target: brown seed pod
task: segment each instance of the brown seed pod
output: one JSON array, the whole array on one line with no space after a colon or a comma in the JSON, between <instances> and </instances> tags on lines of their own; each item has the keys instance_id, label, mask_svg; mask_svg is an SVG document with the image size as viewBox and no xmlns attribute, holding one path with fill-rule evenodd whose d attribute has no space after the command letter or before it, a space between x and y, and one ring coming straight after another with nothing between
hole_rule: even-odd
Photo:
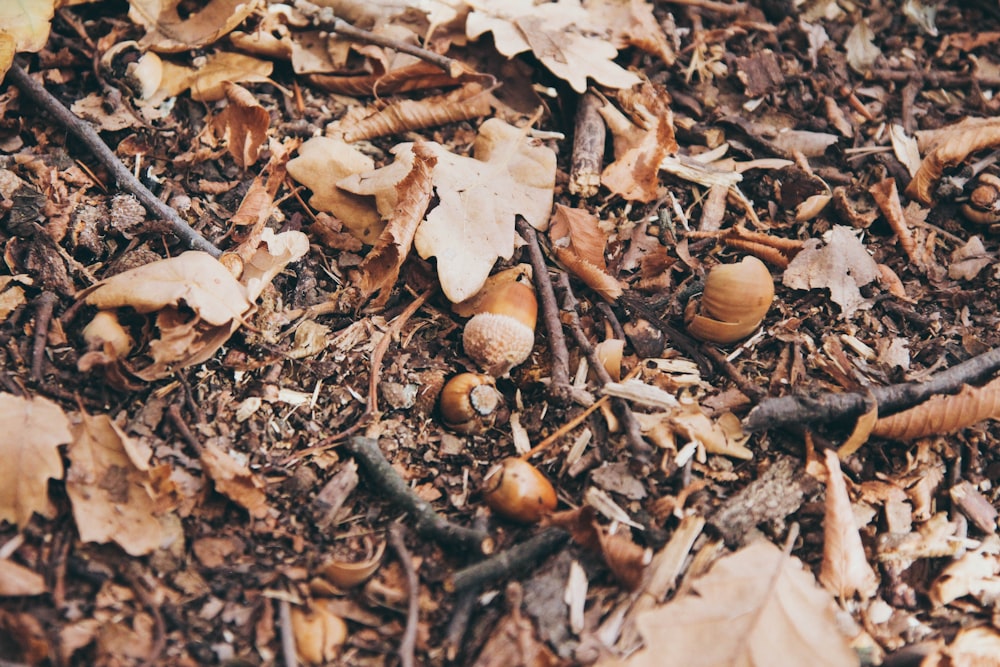
<instances>
[{"instance_id":1,"label":"brown seed pod","mask_svg":"<svg viewBox=\"0 0 1000 667\"><path fill-rule=\"evenodd\" d=\"M975 223L986 226L1000 225L1000 177L990 174L981 174L978 178L976 185L970 194L968 202L962 204L961 209L966 218Z\"/></svg>"},{"instance_id":2,"label":"brown seed pod","mask_svg":"<svg viewBox=\"0 0 1000 667\"><path fill-rule=\"evenodd\" d=\"M689 334L701 340L723 344L736 342L750 335L762 322L773 300L774 294L774 282L765 264L753 256L747 256L740 263L714 266L710 271L705 281L704 291L700 298L692 299L685 311L685 321Z\"/></svg>"},{"instance_id":3,"label":"brown seed pod","mask_svg":"<svg viewBox=\"0 0 1000 667\"><path fill-rule=\"evenodd\" d=\"M509 519L525 523L534 523L555 509L557 502L555 490L546 477L533 465L519 458L513 457L505 460L489 472L484 482L484 493L487 505L497 513Z\"/></svg>"},{"instance_id":4,"label":"brown seed pod","mask_svg":"<svg viewBox=\"0 0 1000 667\"><path fill-rule=\"evenodd\" d=\"M462 373L450 379L442 388L439 401L442 420L447 427L459 433L468 434L483 432L492 426L503 403L502 396L496 388L494 379L488 375L471 373Z\"/></svg>"},{"instance_id":5,"label":"brown seed pod","mask_svg":"<svg viewBox=\"0 0 1000 667\"><path fill-rule=\"evenodd\" d=\"M463 334L463 343L466 354L475 361L488 373L497 377L505 375L514 367L524 362L530 354L534 344L534 332L537 316L537 301L533 289L527 284L515 281L496 285L484 299L478 311L466 324Z\"/></svg>"}]
</instances>

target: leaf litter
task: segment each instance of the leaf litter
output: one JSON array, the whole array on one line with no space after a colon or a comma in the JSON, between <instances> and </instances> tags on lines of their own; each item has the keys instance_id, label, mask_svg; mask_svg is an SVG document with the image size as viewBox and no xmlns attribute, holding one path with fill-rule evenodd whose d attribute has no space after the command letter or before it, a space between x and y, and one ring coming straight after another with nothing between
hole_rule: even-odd
<instances>
[{"instance_id":1,"label":"leaf litter","mask_svg":"<svg viewBox=\"0 0 1000 667\"><path fill-rule=\"evenodd\" d=\"M993 56L954 8L867 7L849 16L833 3L815 3L780 16L764 3L655 5L647 2L451 3L344 3L335 17L308 4L212 1L193 13L181 2L136 0L127 19L109 20L84 3L61 9L54 25L45 2L28 33L0 32L0 66L16 52L38 53L28 71L73 106L114 134L118 155L226 254L186 253L159 227L104 195L106 172L63 167L63 131L26 109L23 79L4 94L3 149L17 157L0 171L0 237L5 243L0 315L5 375L0 404L15 437L0 444L12 461L0 506L0 635L21 663L231 662L378 663L397 651L401 663L526 664L712 660L716 650L734 664L877 664L886 652L918 646L926 664L963 664L993 654L997 632L969 624L997 599L991 349L998 347L995 307L976 295L994 289L990 187L997 163ZM446 377L474 367L459 345L466 301L508 269L536 285L543 312L533 354L500 383L502 409L489 432L459 437L441 428L436 398ZM753 338L721 349L686 342L680 313L708 270L748 254L759 256L780 279L778 300ZM493 516L471 529L490 462L522 456L580 515L546 527L516 527ZM799 413L796 433L747 433L740 420L749 406L807 396L822 408L859 395L865 408L815 422ZM352 455L338 446L358 431L375 438L386 465L338 489ZM574 94L592 97L614 145L604 152L604 134L575 142ZM116 43L131 43L136 61L94 72L92 65ZM467 613L441 582L470 581L485 594ZM384 557L371 544L397 522L418 528ZM587 181L604 190L565 194L576 164L598 165ZM453 550L455 541L501 557L470 565ZM514 553L529 582L522 588L500 564ZM917 406L898 400L925 382L937 388ZM794 558L774 548L802 528ZM380 500L386 481L415 492ZM977 87L956 64L976 57ZM707 637L689 627L706 619L722 629ZM49 598L74 619L52 621ZM963 361L982 361L986 369L962 376ZM922 78L902 88L911 64ZM113 118L104 102L124 95ZM555 339L573 335L566 355ZM501 571L479 581L480 566Z\"/></svg>"}]
</instances>

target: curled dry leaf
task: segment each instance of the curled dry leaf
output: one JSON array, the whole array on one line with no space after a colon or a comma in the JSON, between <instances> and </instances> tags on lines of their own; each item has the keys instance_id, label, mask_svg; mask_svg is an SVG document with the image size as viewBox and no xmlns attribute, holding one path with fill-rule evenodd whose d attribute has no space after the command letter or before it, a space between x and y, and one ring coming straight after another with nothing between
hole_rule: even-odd
<instances>
[{"instance_id":1,"label":"curled dry leaf","mask_svg":"<svg viewBox=\"0 0 1000 667\"><path fill-rule=\"evenodd\" d=\"M225 82L260 82L267 81L273 70L273 63L243 54L230 52L220 52L207 55L203 64L197 68L180 65L167 61L162 62L162 74L159 88L146 102L143 108L159 106L168 99L176 96L190 88L192 100L213 102L225 98L224 86Z\"/></svg>"},{"instance_id":2,"label":"curled dry leaf","mask_svg":"<svg viewBox=\"0 0 1000 667\"><path fill-rule=\"evenodd\" d=\"M911 262L920 268L923 264L922 259L916 251L916 243L905 219L894 178L888 178L871 186L869 192L881 210L886 220L897 236L900 245Z\"/></svg>"},{"instance_id":3,"label":"curled dry leaf","mask_svg":"<svg viewBox=\"0 0 1000 667\"><path fill-rule=\"evenodd\" d=\"M265 483L244 464L239 462L230 454L211 442L205 442L201 452L201 462L207 475L213 480L216 490L247 510L254 518L263 518L269 513L269 508L264 490Z\"/></svg>"},{"instance_id":4,"label":"curled dry leaf","mask_svg":"<svg viewBox=\"0 0 1000 667\"><path fill-rule=\"evenodd\" d=\"M597 219L586 210L571 208L557 203L549 232L557 258L574 274L608 301L615 301L623 292L621 284L608 272L604 256L604 252L607 241L606 235L599 229Z\"/></svg>"},{"instance_id":5,"label":"curled dry leaf","mask_svg":"<svg viewBox=\"0 0 1000 667\"><path fill-rule=\"evenodd\" d=\"M310 602L305 610L296 606L291 612L291 623L295 641L296 652L299 658L310 665L332 664L337 658L341 648L347 637L348 631L345 621L320 602Z\"/></svg>"},{"instance_id":6,"label":"curled dry leaf","mask_svg":"<svg viewBox=\"0 0 1000 667\"><path fill-rule=\"evenodd\" d=\"M933 604L939 607L950 603L964 596L972 596L985 605L990 605L1000 598L1000 540L995 534L986 538L977 550L966 552L962 557L946 566L934 581L929 590L929 596Z\"/></svg>"},{"instance_id":7,"label":"curled dry leaf","mask_svg":"<svg viewBox=\"0 0 1000 667\"><path fill-rule=\"evenodd\" d=\"M857 592L864 601L871 598L878 590L878 580L867 559L855 521L854 514L838 456L833 450L825 450L825 462L827 476L823 556L819 580L827 590L844 600L852 598Z\"/></svg>"},{"instance_id":8,"label":"curled dry leaf","mask_svg":"<svg viewBox=\"0 0 1000 667\"><path fill-rule=\"evenodd\" d=\"M0 521L7 521L23 529L36 511L44 516L49 514L48 480L63 478L63 465L58 446L71 441L70 422L61 407L46 398L38 397L31 399L0 392L0 423L4 424L5 437L0 438L0 458L4 463L0 467Z\"/></svg>"},{"instance_id":9,"label":"curled dry leaf","mask_svg":"<svg viewBox=\"0 0 1000 667\"><path fill-rule=\"evenodd\" d=\"M385 301L397 279L401 266L408 256L412 246L415 233L422 220L433 195L432 173L437 159L423 141L412 146L413 156L412 167L407 175L395 185L397 196L393 213L371 252L366 256L359 268L361 272L360 288L365 297L381 291L381 302Z\"/></svg>"},{"instance_id":10,"label":"curled dry leaf","mask_svg":"<svg viewBox=\"0 0 1000 667\"><path fill-rule=\"evenodd\" d=\"M878 420L872 432L877 437L904 441L932 435L946 434L966 428L986 419L1000 419L1000 377L981 387L964 386L957 394L935 396L917 406Z\"/></svg>"},{"instance_id":11,"label":"curled dry leaf","mask_svg":"<svg viewBox=\"0 0 1000 667\"><path fill-rule=\"evenodd\" d=\"M406 99L395 101L362 119L351 122L344 121L333 125L332 130L342 132L344 141L352 142L411 131L490 115L494 97L479 83L473 82L446 94L433 96L418 100Z\"/></svg>"},{"instance_id":12,"label":"curled dry leaf","mask_svg":"<svg viewBox=\"0 0 1000 667\"><path fill-rule=\"evenodd\" d=\"M336 586L343 589L350 588L364 583L378 570L381 565L387 542L383 541L378 544L374 554L361 561L350 561L333 559L323 564L318 570L318 574Z\"/></svg>"},{"instance_id":13,"label":"curled dry leaf","mask_svg":"<svg viewBox=\"0 0 1000 667\"><path fill-rule=\"evenodd\" d=\"M924 158L918 170L906 189L906 194L926 205L932 204L935 186L946 168L956 165L974 152L988 148L1000 146L1000 118L995 117L986 123L967 127L957 126L954 131L941 133L932 150Z\"/></svg>"}]
</instances>

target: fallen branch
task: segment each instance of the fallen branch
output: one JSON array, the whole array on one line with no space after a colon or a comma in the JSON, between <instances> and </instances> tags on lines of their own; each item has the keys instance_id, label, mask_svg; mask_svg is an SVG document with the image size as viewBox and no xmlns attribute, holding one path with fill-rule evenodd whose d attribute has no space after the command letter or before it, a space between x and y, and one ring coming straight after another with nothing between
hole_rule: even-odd
<instances>
[{"instance_id":1,"label":"fallen branch","mask_svg":"<svg viewBox=\"0 0 1000 667\"><path fill-rule=\"evenodd\" d=\"M855 392L851 393L827 393L817 397L793 396L765 399L752 409L744 421L744 428L750 431L757 431L796 424L825 423L855 418L867 410L868 394ZM1000 370L1000 347L971 358L935 375L923 382L911 382L872 388L871 395L877 403L880 416L887 416L914 406L937 394L949 394L959 390L962 385L979 383Z\"/></svg>"},{"instance_id":2,"label":"fallen branch","mask_svg":"<svg viewBox=\"0 0 1000 667\"><path fill-rule=\"evenodd\" d=\"M340 446L353 456L364 471L374 480L378 492L393 504L413 515L416 519L416 531L421 535L449 545L487 555L494 551L494 541L485 531L465 527L450 522L435 512L430 503L418 497L395 470L384 456L375 439L355 435Z\"/></svg>"},{"instance_id":3,"label":"fallen branch","mask_svg":"<svg viewBox=\"0 0 1000 667\"><path fill-rule=\"evenodd\" d=\"M403 568L407 580L408 596L407 618L405 628L398 651L401 667L415 667L415 649L417 636L419 616L419 582L412 558L405 545L403 530L402 526L398 524L391 524L388 530L388 542L395 552Z\"/></svg>"},{"instance_id":4,"label":"fallen branch","mask_svg":"<svg viewBox=\"0 0 1000 667\"><path fill-rule=\"evenodd\" d=\"M89 124L76 116L25 71L16 61L7 73L7 78L33 103L53 116L66 129L76 136L109 171L120 186L137 197L150 214L156 216L170 224L175 235L191 248L209 253L214 257L219 257L223 252L202 236L180 217L178 213L159 199L129 171Z\"/></svg>"}]
</instances>

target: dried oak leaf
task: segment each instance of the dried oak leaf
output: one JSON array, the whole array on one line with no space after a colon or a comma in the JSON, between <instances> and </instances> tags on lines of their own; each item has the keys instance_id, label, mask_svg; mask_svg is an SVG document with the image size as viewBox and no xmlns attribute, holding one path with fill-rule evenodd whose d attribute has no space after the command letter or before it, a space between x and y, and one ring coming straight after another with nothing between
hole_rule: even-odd
<instances>
[{"instance_id":1,"label":"dried oak leaf","mask_svg":"<svg viewBox=\"0 0 1000 667\"><path fill-rule=\"evenodd\" d=\"M473 148L473 158L456 155L435 142L425 142L425 147L436 159L431 175L438 201L425 215L415 232L413 244L422 258L436 257L438 274L445 295L453 302L460 302L480 291L497 258L510 259L515 246L515 216L520 215L536 229L545 230L551 210L555 180L556 156L548 147L531 144L523 130L498 119L488 119L481 127ZM387 219L393 214L398 198L396 187L411 171L414 160L414 145L404 142L393 149L396 159L392 164L372 172L353 175L339 182L338 186L356 194L375 195L380 213Z\"/></svg>"},{"instance_id":2,"label":"dried oak leaf","mask_svg":"<svg viewBox=\"0 0 1000 667\"><path fill-rule=\"evenodd\" d=\"M838 456L833 450L825 450L825 463L827 477L823 556L819 580L825 588L842 599L851 599L856 592L865 601L874 595L878 587L878 579L867 559L855 521L854 514Z\"/></svg>"},{"instance_id":3,"label":"dried oak leaf","mask_svg":"<svg viewBox=\"0 0 1000 667\"><path fill-rule=\"evenodd\" d=\"M607 237L599 228L597 219L586 210L570 208L557 203L549 232L557 258L573 273L608 301L614 301L624 292L620 282L608 273L604 255Z\"/></svg>"},{"instance_id":4,"label":"dried oak leaf","mask_svg":"<svg viewBox=\"0 0 1000 667\"><path fill-rule=\"evenodd\" d=\"M629 667L655 666L714 667L721 665L749 667L795 667L806 665L830 667L857 666L860 660L837 629L835 618L836 605L830 594L816 585L814 577L802 568L798 560L787 556L771 543L759 540L733 554L719 559L707 575L694 581L691 592L657 608L638 614L636 624L645 642L645 647L620 664Z\"/></svg>"},{"instance_id":5,"label":"dried oak leaf","mask_svg":"<svg viewBox=\"0 0 1000 667\"><path fill-rule=\"evenodd\" d=\"M605 39L586 35L601 32L587 11L580 6L579 0L560 0L551 3L535 4L533 0L485 0L476 3L466 22L466 33L469 38L476 39L486 32L492 32L497 50L506 56L511 57L529 50L555 75L567 81L577 93L586 92L588 76L603 85L612 88L628 88L640 82L639 77L613 63L618 51L613 44Z\"/></svg>"},{"instance_id":6,"label":"dried oak leaf","mask_svg":"<svg viewBox=\"0 0 1000 667\"><path fill-rule=\"evenodd\" d=\"M83 541L100 543L115 542L131 555L136 556L148 554L160 547L164 537L163 527L158 517L159 499L153 496L151 469L149 465L150 451L145 451L122 431L107 415L89 415L81 412L82 422L74 428L74 438L68 449L70 464L66 478L66 485L80 537Z\"/></svg>"},{"instance_id":7,"label":"dried oak leaf","mask_svg":"<svg viewBox=\"0 0 1000 667\"><path fill-rule=\"evenodd\" d=\"M213 124L218 135L225 138L228 150L238 166L244 169L257 161L261 147L267 136L267 131L270 124L270 115L249 91L233 82L225 81L222 88L229 103L215 118Z\"/></svg>"},{"instance_id":8,"label":"dried oak leaf","mask_svg":"<svg viewBox=\"0 0 1000 667\"><path fill-rule=\"evenodd\" d=\"M950 128L943 128L929 138L933 143L933 147L923 159L917 172L906 188L906 195L927 205L932 204L934 188L946 168L956 165L974 152L1000 145L1000 119L995 117L979 123L967 124L963 121ZM918 142L923 146L924 141L918 133Z\"/></svg>"},{"instance_id":9,"label":"dried oak leaf","mask_svg":"<svg viewBox=\"0 0 1000 667\"><path fill-rule=\"evenodd\" d=\"M192 100L217 102L225 97L224 86L225 82L261 82L267 80L273 69L273 63L239 53L221 52L207 55L203 64L196 68L164 61L160 86L142 107L145 114L149 107L156 107L190 88Z\"/></svg>"},{"instance_id":10,"label":"dried oak leaf","mask_svg":"<svg viewBox=\"0 0 1000 667\"><path fill-rule=\"evenodd\" d=\"M147 32L140 44L159 53L177 53L209 45L233 30L259 6L258 0L212 0L198 12L182 19L178 10L181 0L130 0L129 19L146 28Z\"/></svg>"},{"instance_id":11,"label":"dried oak leaf","mask_svg":"<svg viewBox=\"0 0 1000 667\"><path fill-rule=\"evenodd\" d=\"M808 240L783 273L783 285L795 289L808 289L829 288L831 300L841 307L841 317L848 319L856 310L868 304L859 291L859 287L866 285L877 279L880 274L877 265L856 235L849 227L835 226L824 236L825 246L817 239Z\"/></svg>"},{"instance_id":12,"label":"dried oak leaf","mask_svg":"<svg viewBox=\"0 0 1000 667\"><path fill-rule=\"evenodd\" d=\"M49 514L48 483L49 478L59 479L63 478L63 463L57 446L71 441L70 422L61 407L45 398L38 397L31 399L0 392L0 423L4 424L5 437L0 438L0 460L4 461L0 469L0 521L6 520L22 529L28 523L34 512L44 515Z\"/></svg>"}]
</instances>

